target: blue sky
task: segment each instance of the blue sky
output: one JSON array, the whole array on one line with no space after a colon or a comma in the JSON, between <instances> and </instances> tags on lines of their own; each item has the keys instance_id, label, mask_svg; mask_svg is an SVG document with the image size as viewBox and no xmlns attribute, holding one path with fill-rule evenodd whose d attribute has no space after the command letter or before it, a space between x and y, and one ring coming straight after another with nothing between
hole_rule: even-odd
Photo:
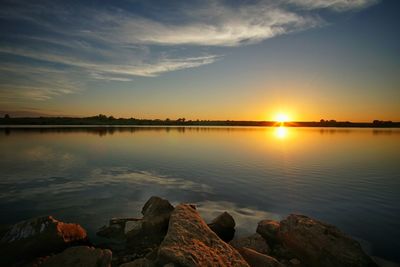
<instances>
[{"instance_id":1,"label":"blue sky","mask_svg":"<svg viewBox=\"0 0 400 267\"><path fill-rule=\"evenodd\" d=\"M0 20L0 111L15 114L39 114L84 116L104 113L114 116L148 118L184 117L194 119L269 119L277 112L289 113L292 119L315 120L322 118L353 120L387 119L400 120L399 55L400 47L398 10L400 5L398 1L348 0L207 1L24 1L1 1Z\"/></svg>"}]
</instances>

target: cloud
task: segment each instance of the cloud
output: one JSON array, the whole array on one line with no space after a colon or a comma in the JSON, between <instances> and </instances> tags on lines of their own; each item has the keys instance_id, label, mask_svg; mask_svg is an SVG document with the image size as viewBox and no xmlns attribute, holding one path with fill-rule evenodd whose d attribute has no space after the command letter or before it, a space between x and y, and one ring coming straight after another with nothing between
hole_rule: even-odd
<instances>
[{"instance_id":1,"label":"cloud","mask_svg":"<svg viewBox=\"0 0 400 267\"><path fill-rule=\"evenodd\" d=\"M57 69L41 66L25 64L24 65L12 63L4 63L0 65L0 103L16 103L23 102L27 99L37 101L44 101L60 95L71 94L79 92L82 86L79 80L75 79L76 75L75 72L58 70Z\"/></svg>"},{"instance_id":2,"label":"cloud","mask_svg":"<svg viewBox=\"0 0 400 267\"><path fill-rule=\"evenodd\" d=\"M43 101L66 94L75 93L85 89L92 81L133 82L137 76L152 77L174 71L199 67L213 63L223 58L223 50L216 47L237 47L258 43L276 36L326 25L317 10L326 9L341 12L363 8L377 2L376 0L292 0L239 2L234 5L221 0L213 0L185 3L173 3L173 9L149 2L130 2L132 8L128 8L120 2L90 4L82 2L36 1L19 0L5 2L0 11L0 20L9 30L0 33L0 60L0 68L8 74L0 78L0 95L9 101L21 101L25 99ZM139 3L146 6L145 11L138 12L135 8Z\"/></svg>"},{"instance_id":3,"label":"cloud","mask_svg":"<svg viewBox=\"0 0 400 267\"><path fill-rule=\"evenodd\" d=\"M228 46L238 46L248 44L256 43L269 38L292 31L300 30L318 25L318 20L314 18L302 16L286 10L263 3L241 6L237 8L225 6L218 2L212 2L212 5L201 8L197 10L181 10L183 18L188 18L183 24L168 24L128 14L123 13L116 16L108 14L101 14L97 16L102 20L98 22L104 25L99 31L90 32L91 35L102 38L109 38L111 31L118 42L125 43L166 45Z\"/></svg>"},{"instance_id":4,"label":"cloud","mask_svg":"<svg viewBox=\"0 0 400 267\"><path fill-rule=\"evenodd\" d=\"M345 12L343 11L362 9L379 2L379 0L288 0L288 3L310 10L317 9L328 9L339 12Z\"/></svg>"}]
</instances>

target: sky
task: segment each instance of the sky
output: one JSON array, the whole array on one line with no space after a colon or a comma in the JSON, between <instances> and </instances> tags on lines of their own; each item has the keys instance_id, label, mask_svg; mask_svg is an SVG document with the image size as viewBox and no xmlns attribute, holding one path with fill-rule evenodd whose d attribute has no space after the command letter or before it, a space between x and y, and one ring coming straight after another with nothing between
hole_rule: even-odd
<instances>
[{"instance_id":1,"label":"sky","mask_svg":"<svg viewBox=\"0 0 400 267\"><path fill-rule=\"evenodd\" d=\"M102 0L60 1L0 0L0 112L18 116L60 115L65 116L92 116L100 113L117 117L188 119L273 120L277 113L286 114L291 120L304 121L327 119L358 121L385 120L400 121L400 4L398 0L206 0L183 1L143 0Z\"/></svg>"}]
</instances>

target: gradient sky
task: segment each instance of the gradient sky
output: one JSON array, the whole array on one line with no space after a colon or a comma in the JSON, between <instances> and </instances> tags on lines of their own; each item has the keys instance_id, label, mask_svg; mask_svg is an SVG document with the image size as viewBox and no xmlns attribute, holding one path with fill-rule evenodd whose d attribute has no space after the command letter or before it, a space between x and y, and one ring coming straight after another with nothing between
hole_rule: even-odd
<instances>
[{"instance_id":1,"label":"gradient sky","mask_svg":"<svg viewBox=\"0 0 400 267\"><path fill-rule=\"evenodd\" d=\"M259 0L228 1L218 0L171 1L128 0L98 1L60 1L0 0L0 112L8 112L12 115L38 114L87 116L101 113L118 117L159 118L271 120L279 112L287 113L292 120L309 120L330 119L360 121L369 121L376 119L400 121L400 1L394 0Z\"/></svg>"}]
</instances>

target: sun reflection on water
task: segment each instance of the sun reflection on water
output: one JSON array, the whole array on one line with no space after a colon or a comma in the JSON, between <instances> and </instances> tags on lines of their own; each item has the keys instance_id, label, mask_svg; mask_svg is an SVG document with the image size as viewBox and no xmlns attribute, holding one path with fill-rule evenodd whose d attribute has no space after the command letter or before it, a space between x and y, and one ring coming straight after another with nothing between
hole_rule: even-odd
<instances>
[{"instance_id":1,"label":"sun reflection on water","mask_svg":"<svg viewBox=\"0 0 400 267\"><path fill-rule=\"evenodd\" d=\"M285 139L288 135L288 131L287 127L281 126L280 126L275 129L275 136L279 139Z\"/></svg>"}]
</instances>

